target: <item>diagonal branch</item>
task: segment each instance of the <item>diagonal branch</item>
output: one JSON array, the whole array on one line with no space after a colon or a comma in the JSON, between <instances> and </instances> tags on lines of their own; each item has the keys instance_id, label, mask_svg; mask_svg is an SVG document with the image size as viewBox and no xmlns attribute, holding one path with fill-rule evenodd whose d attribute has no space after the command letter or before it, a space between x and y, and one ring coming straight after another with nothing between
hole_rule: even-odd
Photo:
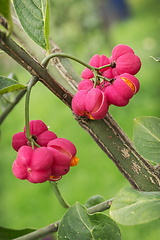
<instances>
[{"instance_id":1,"label":"diagonal branch","mask_svg":"<svg viewBox=\"0 0 160 240\"><path fill-rule=\"evenodd\" d=\"M87 131L98 145L108 156L112 160L119 170L130 183L132 187L138 190L149 191L156 191L160 190L160 175L158 171L154 168L155 167L138 154L129 138L115 121L109 113L101 120L95 121L89 120L85 118L81 118L76 115L74 115L80 126Z\"/></svg>"},{"instance_id":2,"label":"diagonal branch","mask_svg":"<svg viewBox=\"0 0 160 240\"><path fill-rule=\"evenodd\" d=\"M44 67L27 53L25 50L18 45L10 38L6 38L5 34L2 32L0 32L0 48L4 51L18 63L29 72L32 76L37 76L42 83L46 86L59 98L69 107L71 108L71 102L73 95L57 82L49 73L45 67Z\"/></svg>"}]
</instances>

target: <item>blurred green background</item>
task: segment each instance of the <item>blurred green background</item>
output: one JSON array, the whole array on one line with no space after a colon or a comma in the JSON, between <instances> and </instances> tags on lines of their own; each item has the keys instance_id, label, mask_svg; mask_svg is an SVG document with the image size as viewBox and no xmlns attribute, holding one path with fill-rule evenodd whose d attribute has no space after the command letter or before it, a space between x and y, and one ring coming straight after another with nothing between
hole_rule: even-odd
<instances>
[{"instance_id":1,"label":"blurred green background","mask_svg":"<svg viewBox=\"0 0 160 240\"><path fill-rule=\"evenodd\" d=\"M151 56L160 57L160 49L159 45L160 39L160 13L159 15L160 4L160 0L129 0L125 2L127 7L123 13L118 6L118 12L113 4L114 1L96 0L83 0L79 1L73 0L63 0L55 1L51 0L51 37L60 47L65 52L74 55L87 62L95 54L104 54L110 57L112 49L117 44L126 44L130 46L141 59L142 63L141 71L135 76L139 79L141 86L139 93L135 95L128 105L122 108L111 106L109 111L130 138L132 139L133 123L133 119L140 116L155 116L160 117L160 82L159 78L160 74L160 65L149 57ZM129 186L129 184L109 158L102 152L91 138L74 120L71 111L45 87L40 82L32 89L30 108L30 119L41 119L60 137L66 138L72 141L76 146L78 151L77 155L80 159L79 164L70 170L70 172L59 181L59 187L62 193L68 202L72 204L78 201L83 204L93 195L100 194L106 199L112 198L122 187ZM13 134L24 129L24 98L7 117L1 127L0 160L0 226L19 229L29 227L40 228L59 220L65 212L58 202L48 182L41 184L32 184L26 181L20 181L13 176L11 168L16 155L11 146L11 142ZM122 231L122 236L124 240L142 240L159 239L160 235L159 220L153 222L136 226L127 227L119 225ZM17 76L20 82L25 83L29 80L30 75L5 54L0 54L0 75L7 76L10 72L14 72ZM84 68L76 63L72 62L79 75Z\"/></svg>"}]
</instances>

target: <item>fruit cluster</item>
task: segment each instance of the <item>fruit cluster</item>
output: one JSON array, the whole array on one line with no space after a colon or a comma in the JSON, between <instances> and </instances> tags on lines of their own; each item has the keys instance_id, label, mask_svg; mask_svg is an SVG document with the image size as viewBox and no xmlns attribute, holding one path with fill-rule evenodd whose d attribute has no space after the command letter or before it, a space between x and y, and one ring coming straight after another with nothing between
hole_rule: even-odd
<instances>
[{"instance_id":1,"label":"fruit cluster","mask_svg":"<svg viewBox=\"0 0 160 240\"><path fill-rule=\"evenodd\" d=\"M108 111L110 105L112 104L119 107L126 106L131 98L139 91L139 87L140 85L138 79L134 75L140 70L141 66L141 62L139 56L135 55L133 49L123 43L114 47L112 51L112 55L109 59L106 55L101 55L101 56L97 54L92 57L89 63L91 66L95 67L96 74L88 68L84 69L81 75L83 79L79 84L78 91L75 95L72 100L72 108L75 114L82 116L86 116L90 119L94 119L98 120L104 117Z\"/></svg>"},{"instance_id":2,"label":"fruit cluster","mask_svg":"<svg viewBox=\"0 0 160 240\"><path fill-rule=\"evenodd\" d=\"M18 152L17 157L13 164L12 169L13 173L17 178L22 180L26 179L33 183L41 183L47 181L47 180L52 181L57 181L61 179L63 175L67 174L69 171L71 166L76 166L79 160L76 156L76 152L77 152L76 148L73 143L66 139L62 138L58 138L54 132L48 130L48 128L45 123L40 120L33 120L29 122L30 133L34 141L39 147L34 146L34 150L31 146L31 141L28 141L25 134L26 128L23 129L25 131L14 134L12 141L12 146L14 150Z\"/></svg>"}]
</instances>

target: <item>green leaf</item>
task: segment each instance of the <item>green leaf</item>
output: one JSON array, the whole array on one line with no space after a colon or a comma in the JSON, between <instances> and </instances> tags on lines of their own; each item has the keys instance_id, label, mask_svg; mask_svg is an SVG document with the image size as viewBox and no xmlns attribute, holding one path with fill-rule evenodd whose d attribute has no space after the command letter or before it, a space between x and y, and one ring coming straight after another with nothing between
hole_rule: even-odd
<instances>
[{"instance_id":1,"label":"green leaf","mask_svg":"<svg viewBox=\"0 0 160 240\"><path fill-rule=\"evenodd\" d=\"M0 94L3 94L8 93L14 91L23 90L21 89L25 89L28 87L25 85L21 84L16 81L16 80L1 76L0 77Z\"/></svg>"},{"instance_id":2,"label":"green leaf","mask_svg":"<svg viewBox=\"0 0 160 240\"><path fill-rule=\"evenodd\" d=\"M14 5L17 15L22 26L27 34L31 37L33 41L43 48L49 51L49 19L50 11L49 0L22 0L13 0Z\"/></svg>"},{"instance_id":3,"label":"green leaf","mask_svg":"<svg viewBox=\"0 0 160 240\"><path fill-rule=\"evenodd\" d=\"M120 190L120 191L116 196L112 203L110 211L110 216L117 222L123 225L135 225L149 222L157 219L160 218L160 192L144 192L135 190L131 188L127 187Z\"/></svg>"},{"instance_id":4,"label":"green leaf","mask_svg":"<svg viewBox=\"0 0 160 240\"><path fill-rule=\"evenodd\" d=\"M45 15L44 28L44 32L46 44L46 49L48 53L49 54L50 54L50 50L49 37L49 29L50 15L50 9L49 0L47 0L46 3Z\"/></svg>"},{"instance_id":5,"label":"green leaf","mask_svg":"<svg viewBox=\"0 0 160 240\"><path fill-rule=\"evenodd\" d=\"M141 155L145 158L153 162L160 164L160 119L155 117L151 117L147 116L149 117L139 117L134 120L133 129L133 142L135 147L140 154Z\"/></svg>"},{"instance_id":6,"label":"green leaf","mask_svg":"<svg viewBox=\"0 0 160 240\"><path fill-rule=\"evenodd\" d=\"M73 206L72 205L63 217L60 223L58 233L58 240L62 239L75 240L87 240L91 239L98 240L120 240L121 238L121 233L119 228L113 220L111 219L106 215L102 213L89 214L87 213L87 209L82 205L80 203L76 202Z\"/></svg>"},{"instance_id":7,"label":"green leaf","mask_svg":"<svg viewBox=\"0 0 160 240\"><path fill-rule=\"evenodd\" d=\"M154 58L156 57L151 56L152 59L158 62L160 62L160 58L158 57Z\"/></svg>"},{"instance_id":8,"label":"green leaf","mask_svg":"<svg viewBox=\"0 0 160 240\"><path fill-rule=\"evenodd\" d=\"M83 205L87 208L89 208L96 205L105 201L105 199L100 195L96 195L94 196L93 196L87 200L85 204Z\"/></svg>"},{"instance_id":9,"label":"green leaf","mask_svg":"<svg viewBox=\"0 0 160 240\"><path fill-rule=\"evenodd\" d=\"M2 111L6 111L5 110L10 103L11 103L13 98L17 93L15 91L13 92L9 92L5 94L0 95L0 99ZM7 77L8 78L13 79L17 81L18 81L18 80L15 74L11 72Z\"/></svg>"},{"instance_id":10,"label":"green leaf","mask_svg":"<svg viewBox=\"0 0 160 240\"><path fill-rule=\"evenodd\" d=\"M10 0L0 0L0 14L4 16L3 17L7 20L8 24L8 31L7 36L8 36L12 33L13 25L11 13Z\"/></svg>"},{"instance_id":11,"label":"green leaf","mask_svg":"<svg viewBox=\"0 0 160 240\"><path fill-rule=\"evenodd\" d=\"M16 238L27 234L32 232L36 230L37 229L31 229L27 228L29 229L17 230L11 229L0 227L0 240L8 240Z\"/></svg>"}]
</instances>

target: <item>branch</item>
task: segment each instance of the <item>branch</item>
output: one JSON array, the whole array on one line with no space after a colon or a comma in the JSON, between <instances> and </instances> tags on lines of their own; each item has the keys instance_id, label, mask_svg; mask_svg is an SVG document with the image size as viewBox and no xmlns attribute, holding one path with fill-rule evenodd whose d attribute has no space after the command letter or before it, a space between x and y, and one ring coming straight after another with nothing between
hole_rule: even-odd
<instances>
[{"instance_id":1,"label":"branch","mask_svg":"<svg viewBox=\"0 0 160 240\"><path fill-rule=\"evenodd\" d=\"M32 240L37 239L41 237L47 236L49 234L54 233L58 231L59 223L60 225L60 220L50 225L43 228L39 229L38 230L25 235L17 238L14 240ZM112 204L113 198L108 200L107 200L101 203L87 209L88 214L93 214L97 212L101 212L106 210L110 208L111 204Z\"/></svg>"},{"instance_id":2,"label":"branch","mask_svg":"<svg viewBox=\"0 0 160 240\"><path fill-rule=\"evenodd\" d=\"M51 60L51 68L49 65L49 70L52 76L54 76L57 81L57 76L56 75L60 73L60 77L61 77L58 81L59 82L64 86L68 85L68 84L72 87L68 88L67 86L67 89L73 93L77 92L78 84L81 80L80 76L77 73L67 58L64 58L56 57L52 59ZM45 51L40 49L38 45L33 42L30 45L30 40L31 40L28 36L23 30L21 25L19 21L16 17L12 16L12 17L14 24L13 35L16 39L27 51L30 55L36 59L40 59L44 58L44 55ZM51 48L52 48L51 52L54 53L62 53L62 51L52 39L50 39ZM1 16L0 19L1 21Z\"/></svg>"},{"instance_id":3,"label":"branch","mask_svg":"<svg viewBox=\"0 0 160 240\"><path fill-rule=\"evenodd\" d=\"M87 131L98 145L108 156L112 160L119 170L135 189L145 191L160 191L160 175L158 171L154 168L155 167L137 153L131 141L110 114L108 113L102 120L94 121L74 115L80 126Z\"/></svg>"},{"instance_id":4,"label":"branch","mask_svg":"<svg viewBox=\"0 0 160 240\"><path fill-rule=\"evenodd\" d=\"M81 79L73 67L70 63L68 59L66 58L54 57L56 58L51 59L51 64L56 67L58 71L65 80L71 87L71 88L76 92L78 88L78 84L81 80ZM50 42L53 47L52 53L57 53L61 52L62 53L61 49L60 49L52 39L50 39Z\"/></svg>"},{"instance_id":5,"label":"branch","mask_svg":"<svg viewBox=\"0 0 160 240\"><path fill-rule=\"evenodd\" d=\"M93 206L87 209L88 214L93 214L97 212L102 212L110 208L113 200L114 198L107 200L103 202Z\"/></svg>"},{"instance_id":6,"label":"branch","mask_svg":"<svg viewBox=\"0 0 160 240\"><path fill-rule=\"evenodd\" d=\"M5 109L3 113L1 114L0 119L0 126L6 117L17 104L22 98L25 94L26 92L26 90L23 90L19 92L12 101L12 102L8 104L8 105Z\"/></svg>"},{"instance_id":7,"label":"branch","mask_svg":"<svg viewBox=\"0 0 160 240\"><path fill-rule=\"evenodd\" d=\"M38 77L41 82L46 86L59 98L69 107L71 108L71 102L73 95L57 82L49 73L45 67L44 67L38 62L34 59L22 48L18 45L10 38L6 38L5 33L4 33L0 31L0 48L4 51L18 63L24 68L32 75Z\"/></svg>"},{"instance_id":8,"label":"branch","mask_svg":"<svg viewBox=\"0 0 160 240\"><path fill-rule=\"evenodd\" d=\"M42 237L47 236L47 235L55 232L59 229L58 228L60 221L58 221L50 225L43 228L39 229L38 230L25 235L17 238L14 239L16 240L31 240L38 239Z\"/></svg>"}]
</instances>

